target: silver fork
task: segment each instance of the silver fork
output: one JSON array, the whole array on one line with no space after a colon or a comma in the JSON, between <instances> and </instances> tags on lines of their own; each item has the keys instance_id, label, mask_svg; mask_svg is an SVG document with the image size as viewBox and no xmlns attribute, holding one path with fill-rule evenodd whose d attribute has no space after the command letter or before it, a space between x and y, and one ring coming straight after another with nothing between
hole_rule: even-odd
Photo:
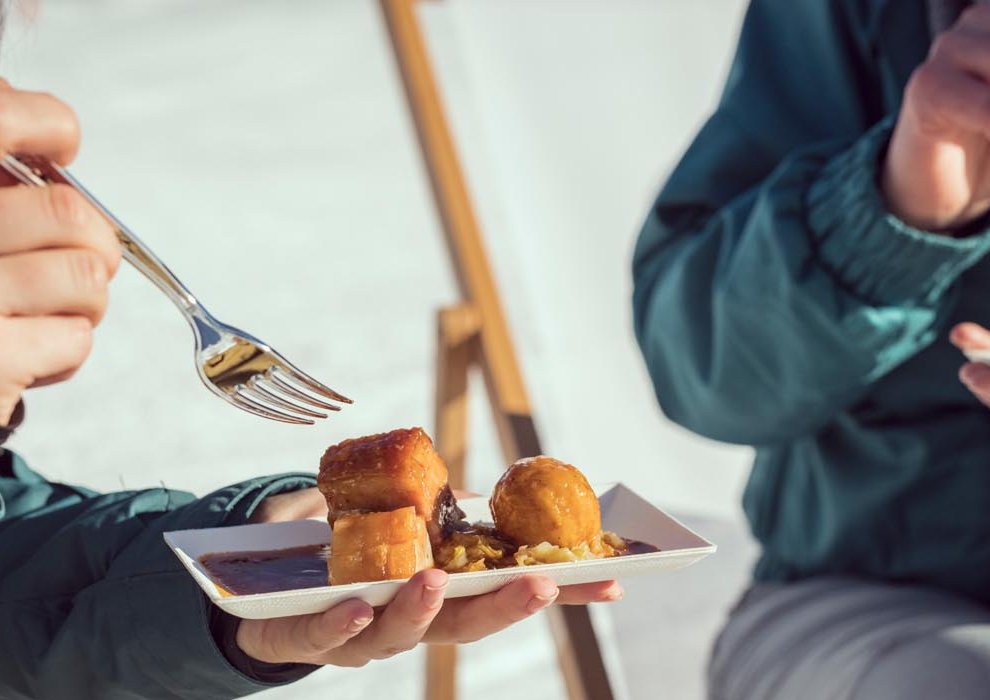
<instances>
[{"instance_id":1,"label":"silver fork","mask_svg":"<svg viewBox=\"0 0 990 700\"><path fill-rule=\"evenodd\" d=\"M215 394L247 412L269 419L294 424L313 424L315 419L328 417L326 411L340 411L339 403L353 403L349 399L319 382L297 368L269 346L251 335L215 319L164 263L80 183L65 170L57 165L36 157L5 155L0 166L23 184L42 187L52 183L61 183L73 187L110 221L123 248L123 257L156 285L180 310L191 326L195 339L196 368L203 383Z\"/></svg>"}]
</instances>

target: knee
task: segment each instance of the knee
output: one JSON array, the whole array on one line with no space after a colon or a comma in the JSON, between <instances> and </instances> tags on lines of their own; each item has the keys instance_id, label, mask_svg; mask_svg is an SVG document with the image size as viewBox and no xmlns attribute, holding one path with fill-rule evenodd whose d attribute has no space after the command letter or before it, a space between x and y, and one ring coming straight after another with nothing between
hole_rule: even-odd
<instances>
[{"instance_id":1,"label":"knee","mask_svg":"<svg viewBox=\"0 0 990 700\"><path fill-rule=\"evenodd\" d=\"M939 630L896 645L878 657L875 663L864 674L851 697L855 700L929 700L933 698L952 698L956 700L985 700L990 692L990 628L986 625L967 625Z\"/></svg>"}]
</instances>

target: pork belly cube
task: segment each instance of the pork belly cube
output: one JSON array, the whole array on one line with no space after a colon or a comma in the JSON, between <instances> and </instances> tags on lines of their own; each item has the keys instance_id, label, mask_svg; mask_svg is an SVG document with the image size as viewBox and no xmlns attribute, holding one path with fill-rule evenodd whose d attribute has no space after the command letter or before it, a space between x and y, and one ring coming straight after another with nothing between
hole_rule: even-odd
<instances>
[{"instance_id":1,"label":"pork belly cube","mask_svg":"<svg viewBox=\"0 0 990 700\"><path fill-rule=\"evenodd\" d=\"M425 520L432 543L436 545L463 516L449 488L447 469L428 435L421 428L410 428L347 440L328 448L321 459L318 485L328 504L331 526L341 515L353 512L389 511L410 506Z\"/></svg>"},{"instance_id":2,"label":"pork belly cube","mask_svg":"<svg viewBox=\"0 0 990 700\"><path fill-rule=\"evenodd\" d=\"M414 507L410 506L391 511L344 515L334 522L329 563L329 581L331 585L407 578L419 571L433 566L432 551L424 519L417 515Z\"/></svg>"}]
</instances>

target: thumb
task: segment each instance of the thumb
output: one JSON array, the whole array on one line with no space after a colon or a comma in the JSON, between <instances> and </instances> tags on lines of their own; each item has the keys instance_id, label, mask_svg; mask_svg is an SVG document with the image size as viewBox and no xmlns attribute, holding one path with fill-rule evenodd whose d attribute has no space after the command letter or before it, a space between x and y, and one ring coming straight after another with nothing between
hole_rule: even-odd
<instances>
[{"instance_id":1,"label":"thumb","mask_svg":"<svg viewBox=\"0 0 990 700\"><path fill-rule=\"evenodd\" d=\"M341 646L368 626L373 618L373 609L362 601L354 599L343 602L322 613L264 620L242 620L236 636L237 644L245 654L257 660L270 663L295 663L324 664L324 655Z\"/></svg>"}]
</instances>

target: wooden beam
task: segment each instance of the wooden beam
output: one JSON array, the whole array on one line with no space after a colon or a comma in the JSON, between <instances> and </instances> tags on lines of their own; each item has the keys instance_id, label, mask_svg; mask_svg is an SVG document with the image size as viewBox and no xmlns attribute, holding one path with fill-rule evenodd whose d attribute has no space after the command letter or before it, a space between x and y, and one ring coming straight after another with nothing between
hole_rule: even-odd
<instances>
[{"instance_id":1,"label":"wooden beam","mask_svg":"<svg viewBox=\"0 0 990 700\"><path fill-rule=\"evenodd\" d=\"M389 33L429 177L433 194L462 296L469 306L474 309L480 322L479 359L506 463L542 452L529 401L494 278L485 252L481 230L475 215L429 60L427 48L415 15L415 0L379 0ZM574 606L566 609L557 608L550 613L551 625L566 686L571 700L610 700L614 697L587 608ZM437 680L433 687L444 687L445 680Z\"/></svg>"},{"instance_id":2,"label":"wooden beam","mask_svg":"<svg viewBox=\"0 0 990 700\"><path fill-rule=\"evenodd\" d=\"M465 464L467 448L468 384L470 368L478 362L478 338L480 330L480 316L472 306L464 304L442 309L437 313L437 341L434 438L437 449L447 466L449 484L454 489L463 489L465 485ZM457 700L457 647L453 645L431 645L427 647L426 700Z\"/></svg>"},{"instance_id":3,"label":"wooden beam","mask_svg":"<svg viewBox=\"0 0 990 700\"><path fill-rule=\"evenodd\" d=\"M426 46L415 15L415 0L380 0L393 45L430 180L433 194L451 255L454 269L463 298L477 308L482 320L483 331L481 340L486 361L485 374L487 389L498 414L529 415L529 402L494 279L483 244L483 240L466 185L456 150L433 76ZM508 432L499 430L502 440L512 438Z\"/></svg>"},{"instance_id":4,"label":"wooden beam","mask_svg":"<svg viewBox=\"0 0 990 700\"><path fill-rule=\"evenodd\" d=\"M448 468L449 482L453 489L463 489L465 485L465 465L467 445L467 423L468 377L471 366L477 364L479 351L480 316L471 304L462 305L441 309L437 315L437 356L436 373L434 438L438 451Z\"/></svg>"}]
</instances>

